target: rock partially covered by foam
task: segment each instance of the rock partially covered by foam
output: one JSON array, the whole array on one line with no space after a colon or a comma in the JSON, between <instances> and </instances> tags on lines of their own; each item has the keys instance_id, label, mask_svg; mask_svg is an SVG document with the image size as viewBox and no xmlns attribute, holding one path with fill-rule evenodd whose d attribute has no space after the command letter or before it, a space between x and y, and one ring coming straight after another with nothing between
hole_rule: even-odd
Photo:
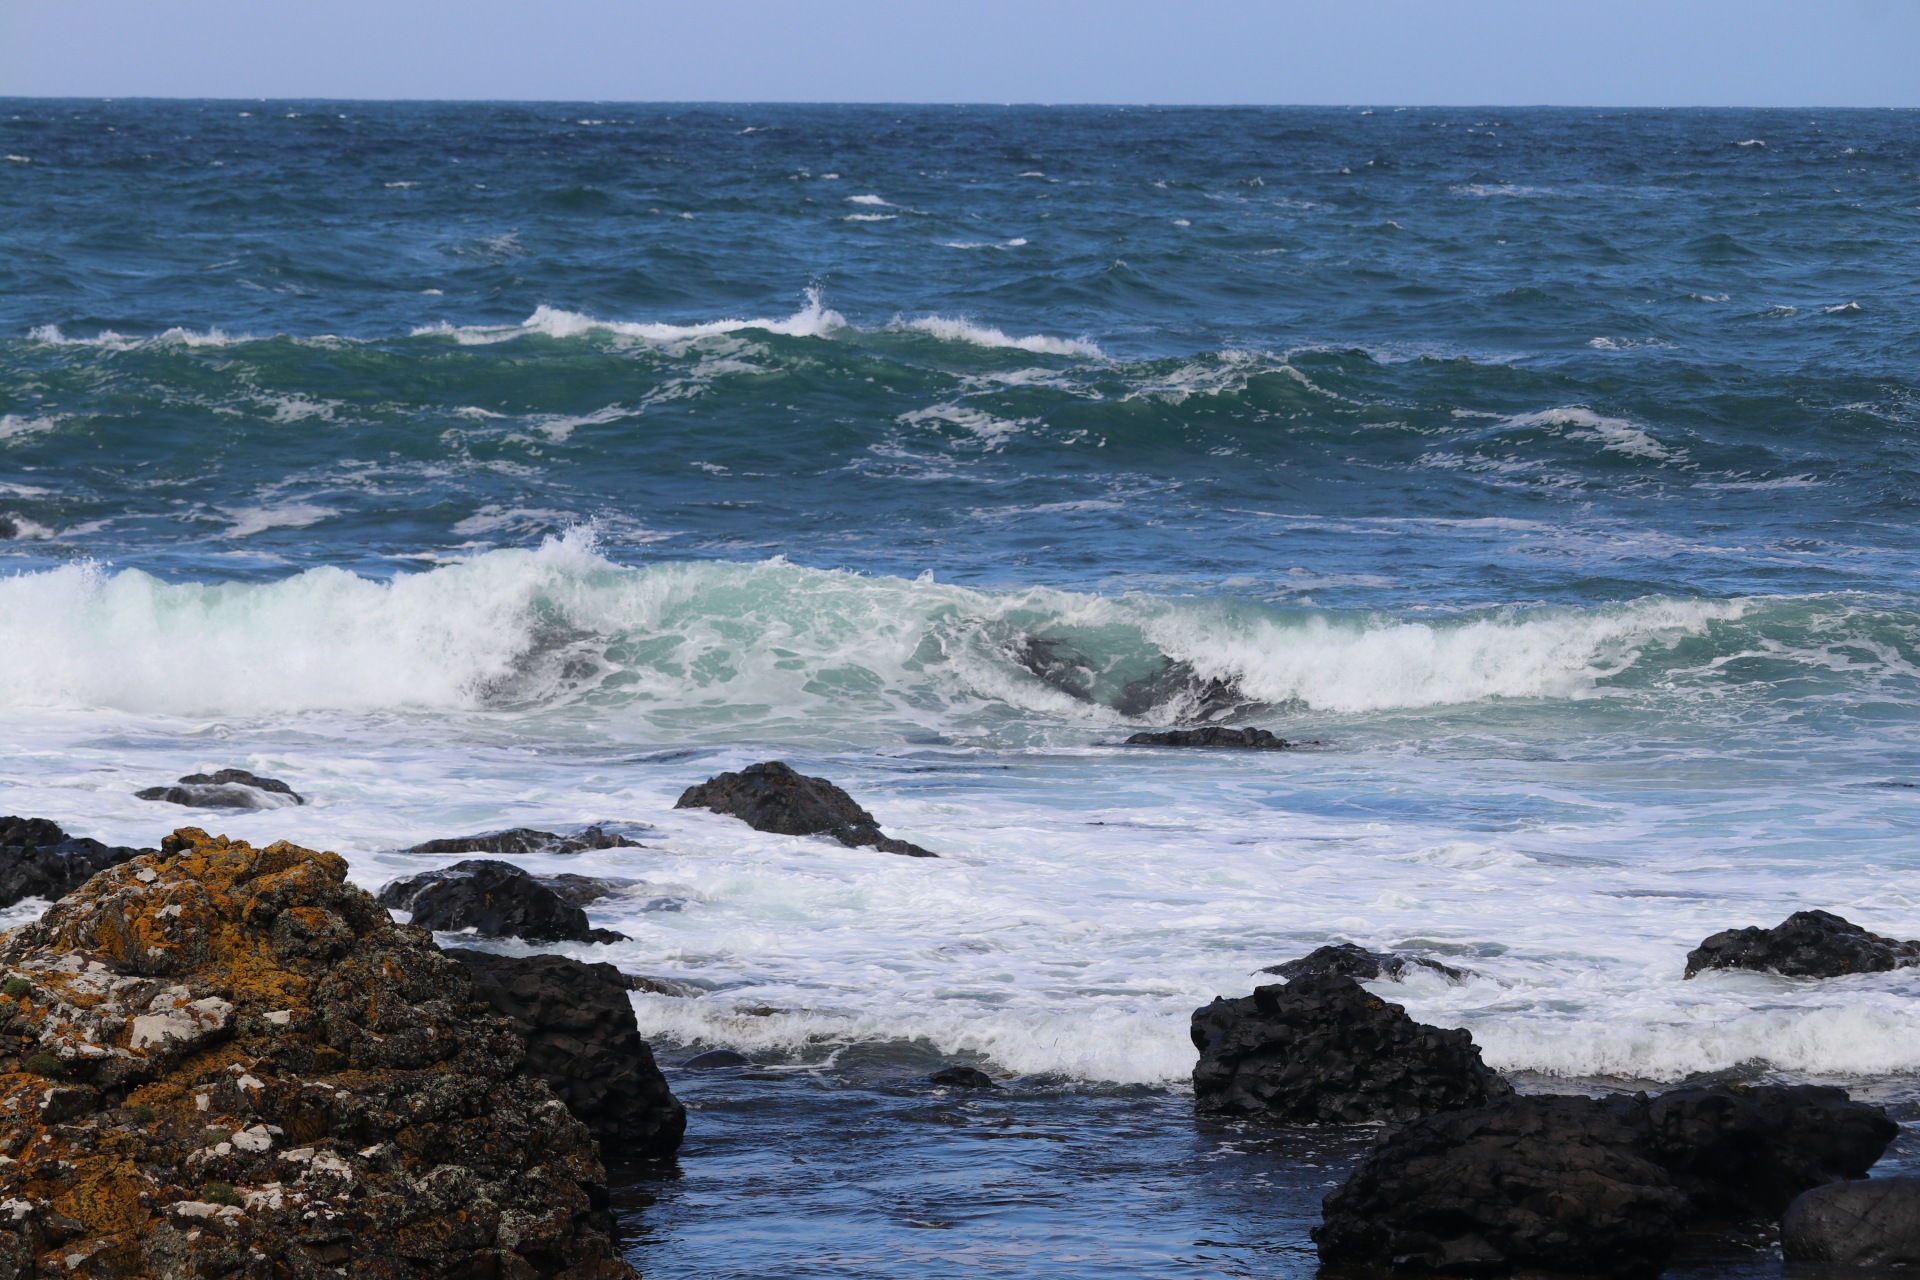
<instances>
[{"instance_id":1,"label":"rock partially covered by foam","mask_svg":"<svg viewBox=\"0 0 1920 1280\"><path fill-rule=\"evenodd\" d=\"M1346 975L1310 974L1283 985L1261 986L1246 998L1219 999L1193 1013L1191 1035L1200 1057L1193 1074L1196 1109L1203 1113L1240 1116L1289 1125L1407 1121L1445 1110L1479 1106L1512 1093L1508 1083L1484 1064L1469 1032L1436 1028L1416 1022L1399 1006L1379 999Z\"/></svg>"},{"instance_id":2,"label":"rock partially covered by foam","mask_svg":"<svg viewBox=\"0 0 1920 1280\"><path fill-rule=\"evenodd\" d=\"M1515 1097L1484 1108L1440 1113L1414 1122L1385 1140L1323 1204L1323 1224L1313 1232L1324 1265L1430 1275L1480 1275L1535 1271L1632 1276L1657 1275L1688 1227L1706 1221L1767 1222L1776 1218L1794 1193L1835 1179L1858 1177L1877 1160L1898 1129L1886 1115L1834 1088L1726 1086L1683 1090L1649 1099L1644 1095Z\"/></svg>"},{"instance_id":3,"label":"rock partially covered by foam","mask_svg":"<svg viewBox=\"0 0 1920 1280\"><path fill-rule=\"evenodd\" d=\"M173 786L157 786L134 793L138 799L200 808L272 809L306 804L305 799L284 782L256 775L246 770L230 768L210 773L196 773L183 776Z\"/></svg>"},{"instance_id":4,"label":"rock partially covered by foam","mask_svg":"<svg viewBox=\"0 0 1920 1280\"><path fill-rule=\"evenodd\" d=\"M591 964L555 955L511 957L458 948L447 953L468 968L476 993L498 1013L511 1021L527 1050L520 1073L544 1081L595 1134L605 1160L652 1160L672 1155L681 1143L686 1127L686 1108L675 1098L639 1031L626 976L608 964Z\"/></svg>"},{"instance_id":5,"label":"rock partially covered by foam","mask_svg":"<svg viewBox=\"0 0 1920 1280\"><path fill-rule=\"evenodd\" d=\"M1126 739L1124 745L1137 746L1227 748L1261 750L1285 750L1295 745L1266 730L1258 728L1235 728L1219 726L1206 726L1201 728L1138 732Z\"/></svg>"},{"instance_id":6,"label":"rock partially covered by foam","mask_svg":"<svg viewBox=\"0 0 1920 1280\"><path fill-rule=\"evenodd\" d=\"M259 849L189 828L168 836L160 851L106 870L0 944L0 1153L0 1263L21 1276L43 1274L54 1246L64 1275L193 1277L375 1276L414 1280L457 1275L632 1280L611 1239L603 1169L592 1136L543 1082L516 1075L525 1051L512 1026L475 997L466 970L346 881L344 859L282 843Z\"/></svg>"},{"instance_id":7,"label":"rock partially covered by foam","mask_svg":"<svg viewBox=\"0 0 1920 1280\"><path fill-rule=\"evenodd\" d=\"M1768 971L1791 977L1825 978L1857 973L1882 972L1920 964L1920 941L1902 941L1877 935L1835 914L1820 910L1796 912L1774 928L1751 927L1729 930L1710 936L1687 956L1685 976L1689 979L1704 971L1722 969Z\"/></svg>"},{"instance_id":8,"label":"rock partially covered by foam","mask_svg":"<svg viewBox=\"0 0 1920 1280\"><path fill-rule=\"evenodd\" d=\"M28 897L56 900L83 884L97 872L153 850L108 846L97 840L72 837L47 818L0 817L0 906L10 906Z\"/></svg>"},{"instance_id":9,"label":"rock partially covered by foam","mask_svg":"<svg viewBox=\"0 0 1920 1280\"><path fill-rule=\"evenodd\" d=\"M873 817L840 788L826 779L803 776L782 761L758 763L738 772L724 772L683 792L675 808L702 808L740 818L757 830L786 835L826 835L849 847L874 847L880 851L918 857L938 856L922 847L884 835Z\"/></svg>"},{"instance_id":10,"label":"rock partially covered by foam","mask_svg":"<svg viewBox=\"0 0 1920 1280\"><path fill-rule=\"evenodd\" d=\"M619 847L645 847L637 841L596 824L585 828L571 836L529 828L515 828L469 836L435 839L412 846L405 852L419 854L484 853L511 855L542 854L565 854Z\"/></svg>"},{"instance_id":11,"label":"rock partially covered by foam","mask_svg":"<svg viewBox=\"0 0 1920 1280\"><path fill-rule=\"evenodd\" d=\"M389 883L378 894L381 905L411 912L413 925L440 932L471 931L482 937L515 937L534 942L612 942L625 940L625 935L591 926L584 910L563 893L513 864L489 859L472 859Z\"/></svg>"},{"instance_id":12,"label":"rock partially covered by foam","mask_svg":"<svg viewBox=\"0 0 1920 1280\"><path fill-rule=\"evenodd\" d=\"M1289 981L1309 975L1341 975L1364 981L1379 980L1404 981L1411 972L1422 970L1436 974L1454 983L1464 982L1468 976L1466 972L1427 957L1389 953L1376 953L1351 943L1324 945L1303 957L1259 970L1260 973L1277 975Z\"/></svg>"},{"instance_id":13,"label":"rock partially covered by foam","mask_svg":"<svg viewBox=\"0 0 1920 1280\"><path fill-rule=\"evenodd\" d=\"M1920 1177L1897 1177L1833 1183L1805 1192L1790 1205L1782 1223L1782 1249L1788 1261L1835 1264L1858 1267L1920 1267Z\"/></svg>"}]
</instances>

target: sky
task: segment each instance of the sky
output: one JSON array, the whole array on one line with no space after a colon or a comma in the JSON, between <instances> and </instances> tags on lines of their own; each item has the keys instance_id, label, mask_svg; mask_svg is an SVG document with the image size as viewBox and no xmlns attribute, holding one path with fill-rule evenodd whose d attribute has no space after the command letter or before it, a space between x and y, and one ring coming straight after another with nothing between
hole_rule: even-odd
<instances>
[{"instance_id":1,"label":"sky","mask_svg":"<svg viewBox=\"0 0 1920 1280\"><path fill-rule=\"evenodd\" d=\"M0 0L0 96L435 98L546 100L1681 106L1920 106L1920 0L535 0Z\"/></svg>"}]
</instances>

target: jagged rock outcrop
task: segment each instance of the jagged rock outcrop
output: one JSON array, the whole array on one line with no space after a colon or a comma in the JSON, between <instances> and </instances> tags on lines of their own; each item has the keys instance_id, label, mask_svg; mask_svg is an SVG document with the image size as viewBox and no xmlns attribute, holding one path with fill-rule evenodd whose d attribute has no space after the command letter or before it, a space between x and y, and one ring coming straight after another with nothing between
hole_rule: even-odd
<instances>
[{"instance_id":1,"label":"jagged rock outcrop","mask_svg":"<svg viewBox=\"0 0 1920 1280\"><path fill-rule=\"evenodd\" d=\"M1687 956L1685 977L1689 979L1709 969L1737 969L1775 972L1788 977L1825 978L1857 973L1882 972L1920 964L1920 941L1902 941L1875 934L1823 909L1797 912L1770 930L1757 927L1727 930L1707 938Z\"/></svg>"},{"instance_id":2,"label":"jagged rock outcrop","mask_svg":"<svg viewBox=\"0 0 1920 1280\"><path fill-rule=\"evenodd\" d=\"M1782 1223L1782 1250L1788 1261L1836 1264L1858 1267L1920 1267L1920 1178L1910 1176L1831 1183L1805 1192L1789 1206Z\"/></svg>"},{"instance_id":3,"label":"jagged rock outcrop","mask_svg":"<svg viewBox=\"0 0 1920 1280\"><path fill-rule=\"evenodd\" d=\"M840 788L826 779L803 776L781 761L758 763L737 772L724 772L685 791L676 803L676 809L703 808L740 818L757 830L788 835L826 835L850 847L873 847L885 852L920 857L938 856L922 847L883 835L875 819Z\"/></svg>"},{"instance_id":4,"label":"jagged rock outcrop","mask_svg":"<svg viewBox=\"0 0 1920 1280\"><path fill-rule=\"evenodd\" d=\"M584 910L551 886L511 863L475 858L392 882L381 889L378 899L381 905L410 912L413 924L435 931L454 932L469 930L482 937L515 937L536 942L574 941L611 942L626 940L624 934L592 927Z\"/></svg>"},{"instance_id":5,"label":"jagged rock outcrop","mask_svg":"<svg viewBox=\"0 0 1920 1280\"><path fill-rule=\"evenodd\" d=\"M392 1280L490 1276L585 1280L633 1280L611 1241L603 1169L591 1134L542 1081L516 1075L525 1052L511 1025L476 998L464 967L436 950L425 931L396 924L367 893L345 882L345 860L285 843L257 848L188 828L167 837L160 851L108 869L0 943L0 1184L0 1274L309 1280L346 1275Z\"/></svg>"},{"instance_id":6,"label":"jagged rock outcrop","mask_svg":"<svg viewBox=\"0 0 1920 1280\"><path fill-rule=\"evenodd\" d=\"M1512 1087L1483 1063L1468 1031L1435 1028L1414 1021L1403 1008L1374 996L1348 976L1318 974L1257 988L1251 996L1217 1000L1193 1013L1191 1035L1200 1057L1193 1074L1196 1110L1203 1113L1243 1116L1279 1124L1404 1122L1445 1110L1480 1106L1510 1094Z\"/></svg>"},{"instance_id":7,"label":"jagged rock outcrop","mask_svg":"<svg viewBox=\"0 0 1920 1280\"><path fill-rule=\"evenodd\" d=\"M1259 973L1277 975L1289 981L1308 975L1340 975L1364 981L1378 980L1403 981L1411 970L1418 968L1433 972L1456 984L1467 980L1467 972L1426 957L1393 953L1376 953L1351 943L1324 945L1303 957L1259 970Z\"/></svg>"},{"instance_id":8,"label":"jagged rock outcrop","mask_svg":"<svg viewBox=\"0 0 1920 1280\"><path fill-rule=\"evenodd\" d=\"M527 1048L520 1073L543 1080L594 1134L606 1161L650 1160L672 1156L682 1141L686 1125L686 1109L672 1093L639 1031L626 976L608 964L591 964L555 955L511 957L458 948L446 952L468 968L476 994L511 1022Z\"/></svg>"},{"instance_id":9,"label":"jagged rock outcrop","mask_svg":"<svg viewBox=\"0 0 1920 1280\"><path fill-rule=\"evenodd\" d=\"M1201 728L1138 732L1128 737L1123 745L1137 746L1228 748L1260 750L1287 750L1295 745L1264 729L1206 726Z\"/></svg>"},{"instance_id":10,"label":"jagged rock outcrop","mask_svg":"<svg viewBox=\"0 0 1920 1280\"><path fill-rule=\"evenodd\" d=\"M175 785L148 788L135 793L138 799L200 808L271 809L303 805L306 800L282 781L258 776L245 770L229 768L211 774L199 773L182 776Z\"/></svg>"},{"instance_id":11,"label":"jagged rock outcrop","mask_svg":"<svg viewBox=\"0 0 1920 1280\"><path fill-rule=\"evenodd\" d=\"M1680 1090L1650 1099L1644 1095L1515 1097L1483 1108L1438 1113L1410 1124L1385 1140L1323 1204L1323 1224L1312 1232L1325 1266L1422 1275L1490 1275L1535 1271L1632 1276L1656 1275L1689 1225L1701 1221L1770 1221L1798 1191L1839 1178L1858 1177L1877 1160L1898 1129L1884 1113L1826 1087L1719 1087Z\"/></svg>"},{"instance_id":12,"label":"jagged rock outcrop","mask_svg":"<svg viewBox=\"0 0 1920 1280\"><path fill-rule=\"evenodd\" d=\"M641 843L595 824L571 836L528 828L516 828L474 835L430 840L408 848L405 852L419 854L484 853L510 855L545 854L567 854L618 847L641 848Z\"/></svg>"},{"instance_id":13,"label":"jagged rock outcrop","mask_svg":"<svg viewBox=\"0 0 1920 1280\"><path fill-rule=\"evenodd\" d=\"M10 906L28 897L56 900L84 883L97 872L154 850L108 846L95 839L72 837L49 819L0 816L0 906Z\"/></svg>"}]
</instances>

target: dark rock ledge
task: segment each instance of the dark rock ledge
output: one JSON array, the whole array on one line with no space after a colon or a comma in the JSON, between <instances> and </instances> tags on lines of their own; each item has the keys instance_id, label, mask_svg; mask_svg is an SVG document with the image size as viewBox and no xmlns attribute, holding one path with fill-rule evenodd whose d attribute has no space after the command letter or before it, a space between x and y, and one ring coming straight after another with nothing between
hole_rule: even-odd
<instances>
[{"instance_id":1,"label":"dark rock ledge","mask_svg":"<svg viewBox=\"0 0 1920 1280\"><path fill-rule=\"evenodd\" d=\"M514 828L469 836L434 839L410 847L405 852L416 854L484 853L511 855L542 854L566 854L611 848L645 848L640 842L618 833L606 831L601 825L595 823L570 836L529 828Z\"/></svg>"},{"instance_id":2,"label":"dark rock ledge","mask_svg":"<svg viewBox=\"0 0 1920 1280\"><path fill-rule=\"evenodd\" d=\"M781 761L770 761L749 766L738 772L725 772L686 790L676 803L675 809L702 808L739 818L757 830L784 835L825 835L849 847L873 847L884 852L920 857L938 856L927 849L884 835L873 816L856 803L848 793L826 779L803 776Z\"/></svg>"}]
</instances>

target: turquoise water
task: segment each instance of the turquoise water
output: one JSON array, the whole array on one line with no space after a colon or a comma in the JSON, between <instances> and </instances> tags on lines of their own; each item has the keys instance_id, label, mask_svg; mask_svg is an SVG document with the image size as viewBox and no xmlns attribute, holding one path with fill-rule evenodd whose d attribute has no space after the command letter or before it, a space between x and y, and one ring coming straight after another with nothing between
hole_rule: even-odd
<instances>
[{"instance_id":1,"label":"turquoise water","mask_svg":"<svg viewBox=\"0 0 1920 1280\"><path fill-rule=\"evenodd\" d=\"M1247 1183L1180 1122L1190 1009L1327 940L1429 950L1474 970L1468 984L1382 988L1423 1019L1471 1028L1494 1064L1537 1083L1664 1082L1703 1072L1838 1080L1905 1105L1920 1049L1912 973L1804 985L1751 975L1680 981L1683 953L1708 933L1820 906L1900 937L1920 935L1920 605L1915 594L1920 162L1912 113L681 107L0 100L0 664L0 811L48 815L82 834L150 843L175 820L130 793L203 766L240 765L292 781L310 806L221 820L228 833L338 848L368 886L420 865L405 845L491 826L629 821L651 846L564 859L651 887L595 911L633 941L580 951L708 993L635 998L644 1029L672 1051L727 1044L774 1064L776 1079L702 1113L641 1257L651 1274L698 1276L727 1241L742 1270L789 1271L819 1238L782 1233L775 1182L735 1195L718 1175L765 1113L794 1133L839 1114L804 1089L888 1115L903 1072L958 1055L1018 1081L1020 1121L1086 1143L1136 1097L1171 1178L1164 1240L1136 1255L1040 1249L1048 1274L1161 1274L1181 1237L1237 1231L1233 1266L1279 1275L1303 1247L1296 1226L1249 1220ZM689 782L776 755L837 780L937 862L841 850L670 808ZM893 1247L848 1180L965 1181L971 1154L907 1142L898 1165L849 1146L814 1210L857 1259ZM1258 724L1314 746L1293 754L1167 756L1114 746L1134 729L1210 718ZM1148 1177L1056 1169L1058 1220L1103 1239ZM990 1205L951 1230L1020 1233Z\"/></svg>"}]
</instances>

